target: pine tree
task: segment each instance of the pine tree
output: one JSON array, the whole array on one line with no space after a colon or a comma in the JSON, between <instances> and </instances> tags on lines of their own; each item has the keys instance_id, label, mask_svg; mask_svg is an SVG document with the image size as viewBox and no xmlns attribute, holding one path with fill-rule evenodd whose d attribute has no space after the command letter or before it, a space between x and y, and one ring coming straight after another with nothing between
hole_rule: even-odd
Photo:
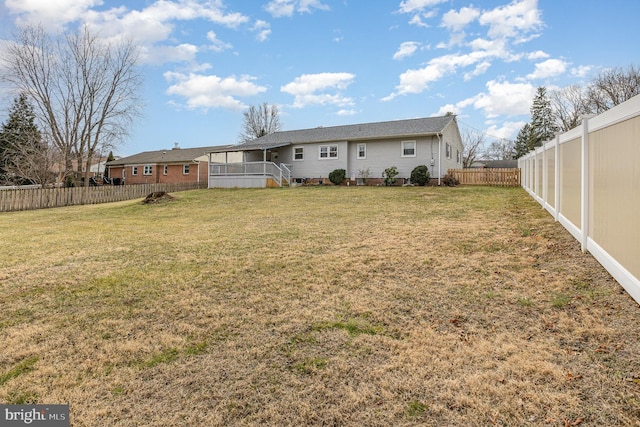
<instances>
[{"instance_id":1,"label":"pine tree","mask_svg":"<svg viewBox=\"0 0 640 427\"><path fill-rule=\"evenodd\" d=\"M24 169L21 164L25 162L24 153L42 150L46 150L42 141L42 136L35 122L35 114L32 106L29 102L27 96L23 93L18 98L14 99L14 103L10 110L7 122L2 124L0 131L0 180L9 183L21 184L27 177L21 176L16 177L15 171Z\"/></svg>"},{"instance_id":2,"label":"pine tree","mask_svg":"<svg viewBox=\"0 0 640 427\"><path fill-rule=\"evenodd\" d=\"M527 153L534 148L533 143L532 129L531 125L527 123L520 130L516 138L514 148L515 153L514 157L517 159L523 156Z\"/></svg>"},{"instance_id":3,"label":"pine tree","mask_svg":"<svg viewBox=\"0 0 640 427\"><path fill-rule=\"evenodd\" d=\"M532 145L530 149L540 146L545 142L555 137L559 130L556 120L555 114L550 101L547 95L545 87L538 87L531 109L531 125Z\"/></svg>"}]
</instances>

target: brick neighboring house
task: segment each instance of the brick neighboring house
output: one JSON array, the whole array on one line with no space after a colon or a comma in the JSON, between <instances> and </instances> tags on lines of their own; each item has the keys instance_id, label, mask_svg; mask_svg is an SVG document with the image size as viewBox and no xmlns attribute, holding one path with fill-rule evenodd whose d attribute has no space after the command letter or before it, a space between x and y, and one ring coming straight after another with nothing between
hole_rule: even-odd
<instances>
[{"instance_id":1,"label":"brick neighboring house","mask_svg":"<svg viewBox=\"0 0 640 427\"><path fill-rule=\"evenodd\" d=\"M207 182L208 176L208 165L211 151L220 150L220 146L211 147L181 148L176 145L173 149L143 152L130 156L121 158L107 163L110 178L123 180L126 185L135 184L202 182ZM232 145L227 147L231 149Z\"/></svg>"}]
</instances>

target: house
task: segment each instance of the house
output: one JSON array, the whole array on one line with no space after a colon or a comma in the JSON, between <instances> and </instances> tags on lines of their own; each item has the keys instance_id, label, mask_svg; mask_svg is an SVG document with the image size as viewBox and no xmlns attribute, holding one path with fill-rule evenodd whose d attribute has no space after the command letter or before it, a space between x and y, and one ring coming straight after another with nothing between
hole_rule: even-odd
<instances>
[{"instance_id":1,"label":"house","mask_svg":"<svg viewBox=\"0 0 640 427\"><path fill-rule=\"evenodd\" d=\"M355 184L357 179L368 173L368 184L382 183L382 174L385 169L395 166L398 171L397 182L401 184L408 181L412 170L418 165L427 165L431 176L440 184L440 179L446 174L448 169L462 167L462 142L455 115L446 116L370 123L277 132L232 147L234 154L242 154L241 164L226 162L210 164L209 187L264 187L272 184L285 185L289 182L328 182L329 173L336 169L345 169L347 178ZM224 147L211 151L218 155L225 152Z\"/></svg>"},{"instance_id":2,"label":"house","mask_svg":"<svg viewBox=\"0 0 640 427\"><path fill-rule=\"evenodd\" d=\"M230 146L214 146L190 148L180 148L176 143L174 149L143 152L130 156L107 162L110 177L114 179L118 178L127 184L166 183L201 182L206 182L208 174L208 162L213 161L241 161L240 157L229 154L209 154L213 151L220 150L229 150Z\"/></svg>"}]
</instances>

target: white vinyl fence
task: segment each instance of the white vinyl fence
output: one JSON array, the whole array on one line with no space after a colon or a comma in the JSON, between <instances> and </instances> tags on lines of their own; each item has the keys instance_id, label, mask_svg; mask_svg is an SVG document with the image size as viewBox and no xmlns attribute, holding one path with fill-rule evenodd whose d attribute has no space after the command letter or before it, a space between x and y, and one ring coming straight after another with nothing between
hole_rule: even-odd
<instances>
[{"instance_id":1,"label":"white vinyl fence","mask_svg":"<svg viewBox=\"0 0 640 427\"><path fill-rule=\"evenodd\" d=\"M522 172L522 186L581 243L583 251L589 251L626 290L640 304L640 94L600 115L584 119L581 126L558 136L518 160Z\"/></svg>"}]
</instances>

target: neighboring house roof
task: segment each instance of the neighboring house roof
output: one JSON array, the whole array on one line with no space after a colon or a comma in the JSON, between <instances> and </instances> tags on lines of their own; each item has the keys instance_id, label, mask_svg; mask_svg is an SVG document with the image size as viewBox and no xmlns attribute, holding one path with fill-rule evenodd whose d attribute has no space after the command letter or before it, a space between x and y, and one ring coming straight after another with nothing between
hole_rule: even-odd
<instances>
[{"instance_id":1,"label":"neighboring house roof","mask_svg":"<svg viewBox=\"0 0 640 427\"><path fill-rule=\"evenodd\" d=\"M518 161L516 160L491 160L487 161L483 161L484 164L484 168L517 168L518 166Z\"/></svg>"},{"instance_id":2,"label":"neighboring house roof","mask_svg":"<svg viewBox=\"0 0 640 427\"><path fill-rule=\"evenodd\" d=\"M366 140L411 137L423 135L434 135L442 132L450 122L454 120L456 116L450 115L446 116L370 123L328 127L321 127L308 129L276 132L251 141L233 146L234 151L262 150L276 148L293 144L299 144L317 142L328 142Z\"/></svg>"},{"instance_id":3,"label":"neighboring house roof","mask_svg":"<svg viewBox=\"0 0 640 427\"><path fill-rule=\"evenodd\" d=\"M211 152L215 152L219 149L226 151L231 151L232 146L217 146L186 148L177 148L164 150L150 151L140 153L130 156L117 159L107 163L108 166L134 165L145 164L173 163L190 162L195 161Z\"/></svg>"}]
</instances>

